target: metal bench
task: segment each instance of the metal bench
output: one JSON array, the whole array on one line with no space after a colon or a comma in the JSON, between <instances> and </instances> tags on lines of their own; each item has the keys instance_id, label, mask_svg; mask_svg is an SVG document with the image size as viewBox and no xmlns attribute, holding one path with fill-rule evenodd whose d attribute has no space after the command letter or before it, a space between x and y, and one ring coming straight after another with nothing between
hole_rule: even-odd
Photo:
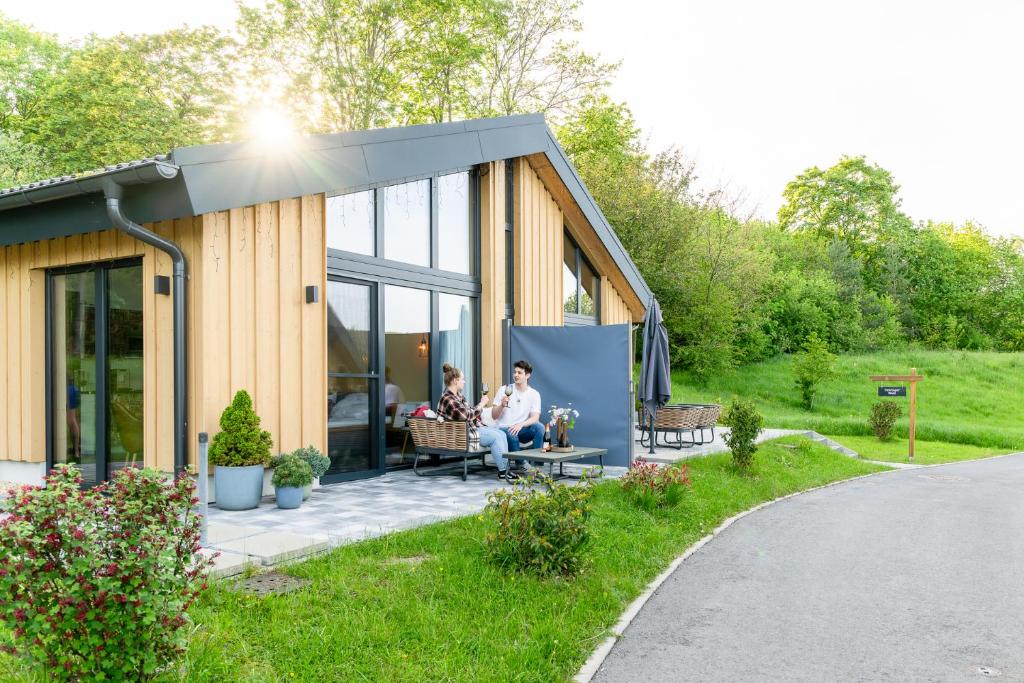
<instances>
[{"instance_id":1,"label":"metal bench","mask_svg":"<svg viewBox=\"0 0 1024 683\"><path fill-rule=\"evenodd\" d=\"M656 410L652 434L651 435L650 416L645 410L640 426L642 446L649 447L652 435L654 439L655 447L667 447L679 449L711 443L716 439L714 429L721 411L721 406L716 404L668 404ZM689 434L689 440L683 440L684 433ZM673 441L667 437L671 434L676 435ZM664 436L659 444L658 433ZM706 437L706 432L710 432L710 438Z\"/></svg>"},{"instance_id":2,"label":"metal bench","mask_svg":"<svg viewBox=\"0 0 1024 683\"><path fill-rule=\"evenodd\" d=\"M480 446L478 442L469 438L470 423L463 421L447 421L439 422L436 418L410 417L407 423L415 448L416 455L413 464L413 472L419 476L426 476L418 467L421 455L462 458L461 476L463 481L467 479L469 459L479 459L481 468L484 464L484 456L490 452L490 448ZM432 472L431 475L446 473L448 471Z\"/></svg>"}]
</instances>

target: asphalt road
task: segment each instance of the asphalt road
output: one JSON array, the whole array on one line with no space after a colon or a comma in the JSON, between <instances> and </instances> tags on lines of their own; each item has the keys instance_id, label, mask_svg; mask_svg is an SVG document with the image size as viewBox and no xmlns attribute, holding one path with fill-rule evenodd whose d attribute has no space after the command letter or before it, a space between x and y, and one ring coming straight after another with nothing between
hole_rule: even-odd
<instances>
[{"instance_id":1,"label":"asphalt road","mask_svg":"<svg viewBox=\"0 0 1024 683\"><path fill-rule=\"evenodd\" d=\"M766 508L737 521L683 563L647 603L608 656L594 681L949 681L1024 681L1024 454L987 460L892 472L797 496Z\"/></svg>"}]
</instances>

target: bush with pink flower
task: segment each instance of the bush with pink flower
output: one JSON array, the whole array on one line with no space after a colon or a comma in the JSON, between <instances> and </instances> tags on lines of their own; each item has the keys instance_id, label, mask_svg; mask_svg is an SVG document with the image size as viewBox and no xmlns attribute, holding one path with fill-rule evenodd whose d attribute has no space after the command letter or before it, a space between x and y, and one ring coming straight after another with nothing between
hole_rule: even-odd
<instances>
[{"instance_id":1,"label":"bush with pink flower","mask_svg":"<svg viewBox=\"0 0 1024 683\"><path fill-rule=\"evenodd\" d=\"M172 482L155 470L126 468L118 471L111 481L84 490L78 469L60 465L48 475L45 487L10 488L0 506L0 621L12 635L5 643L0 636L0 649L22 658L50 680L148 680L167 668L184 651L188 609L206 585L205 574L212 560L199 556L199 520L193 513L193 482L185 475Z\"/></svg>"},{"instance_id":2,"label":"bush with pink flower","mask_svg":"<svg viewBox=\"0 0 1024 683\"><path fill-rule=\"evenodd\" d=\"M680 466L661 466L638 457L630 466L627 472L621 479L623 489L638 506L648 511L674 506L680 501L686 490L691 484L688 474L688 468L685 464Z\"/></svg>"}]
</instances>

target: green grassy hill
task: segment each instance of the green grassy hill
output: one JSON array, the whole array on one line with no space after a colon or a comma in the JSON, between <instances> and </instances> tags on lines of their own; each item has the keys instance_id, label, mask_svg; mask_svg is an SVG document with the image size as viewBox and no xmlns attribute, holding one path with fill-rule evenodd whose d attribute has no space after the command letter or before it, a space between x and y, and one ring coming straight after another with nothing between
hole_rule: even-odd
<instances>
[{"instance_id":1,"label":"green grassy hill","mask_svg":"<svg viewBox=\"0 0 1024 683\"><path fill-rule=\"evenodd\" d=\"M744 367L714 379L706 386L699 386L683 373L673 373L673 402L728 402L734 394L754 401L766 417L766 426L783 428L812 429L822 434L845 435L871 435L867 420L871 404L879 399L875 383L868 380L870 374L908 374L912 366L926 378L918 384L917 438L1008 449L1024 449L1024 353L1007 353L906 350L862 355L840 356L836 364L837 378L820 387L812 412L802 410L791 370L793 358L788 356ZM891 399L902 402L905 416L897 423L896 436L906 438L908 399Z\"/></svg>"}]
</instances>

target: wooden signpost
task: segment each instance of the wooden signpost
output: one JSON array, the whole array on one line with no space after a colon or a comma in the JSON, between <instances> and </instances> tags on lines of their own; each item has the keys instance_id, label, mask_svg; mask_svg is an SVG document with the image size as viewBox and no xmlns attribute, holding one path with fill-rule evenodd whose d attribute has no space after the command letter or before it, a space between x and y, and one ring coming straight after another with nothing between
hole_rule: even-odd
<instances>
[{"instance_id":1,"label":"wooden signpost","mask_svg":"<svg viewBox=\"0 0 1024 683\"><path fill-rule=\"evenodd\" d=\"M911 368L910 375L880 375L870 376L870 380L878 382L909 382L909 398L910 402L909 413L909 459L913 461L914 455L915 432L916 422L916 383L924 378L918 374L916 368ZM884 387L879 387L879 396L906 396L904 387Z\"/></svg>"}]
</instances>

